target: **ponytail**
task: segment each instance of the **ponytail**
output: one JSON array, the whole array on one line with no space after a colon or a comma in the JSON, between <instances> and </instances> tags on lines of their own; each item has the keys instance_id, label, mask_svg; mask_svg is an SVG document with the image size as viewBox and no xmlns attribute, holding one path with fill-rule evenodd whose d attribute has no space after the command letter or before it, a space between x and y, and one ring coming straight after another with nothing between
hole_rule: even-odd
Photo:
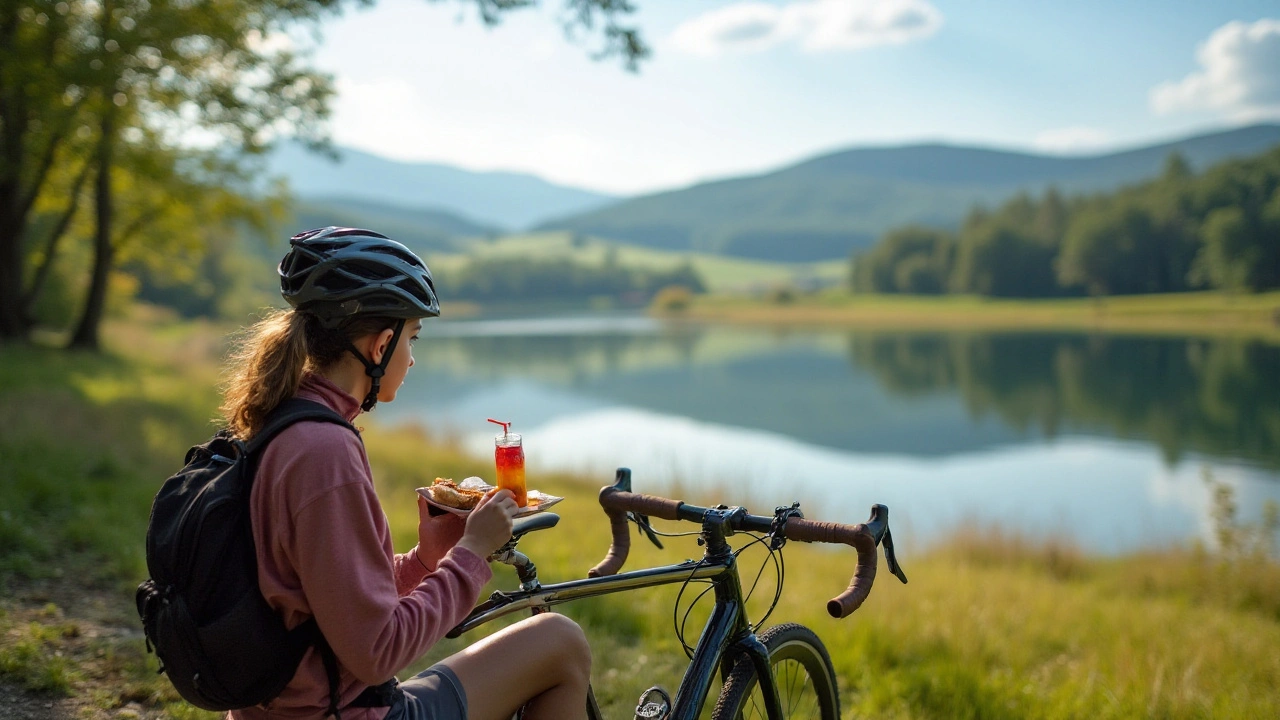
<instances>
[{"instance_id":1,"label":"ponytail","mask_svg":"<svg viewBox=\"0 0 1280 720\"><path fill-rule=\"evenodd\" d=\"M247 440L261 429L268 414L282 402L296 394L308 362L307 315L293 310L272 312L252 327L231 360L223 405L220 409L224 420L235 438Z\"/></svg>"},{"instance_id":2,"label":"ponytail","mask_svg":"<svg viewBox=\"0 0 1280 720\"><path fill-rule=\"evenodd\" d=\"M268 415L285 400L296 395L305 371L327 369L349 352L355 353L351 340L397 325L397 318L374 316L354 316L337 328L325 328L315 315L290 309L273 311L250 328L229 363L223 403L220 409L225 423L236 439L248 440L262 428Z\"/></svg>"}]
</instances>

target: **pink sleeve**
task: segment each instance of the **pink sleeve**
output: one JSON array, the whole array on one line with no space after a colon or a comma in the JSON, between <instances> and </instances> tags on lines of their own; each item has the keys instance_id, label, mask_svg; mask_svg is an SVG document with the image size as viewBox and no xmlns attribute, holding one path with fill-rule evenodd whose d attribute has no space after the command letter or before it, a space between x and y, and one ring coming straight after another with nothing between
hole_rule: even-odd
<instances>
[{"instance_id":1,"label":"pink sleeve","mask_svg":"<svg viewBox=\"0 0 1280 720\"><path fill-rule=\"evenodd\" d=\"M398 595L402 597L406 595L416 587L431 570L421 562L417 554L418 547L417 546L405 553L395 555L393 561L394 573Z\"/></svg>"},{"instance_id":2,"label":"pink sleeve","mask_svg":"<svg viewBox=\"0 0 1280 720\"><path fill-rule=\"evenodd\" d=\"M424 576L418 585L402 597L397 586L406 563L394 563L385 518L371 484L364 478L332 488L296 511L293 556L303 590L320 627L342 664L361 681L370 684L382 683L426 651L470 611L491 573L486 562L468 551L456 547L442 560L436 572ZM334 472L332 466L319 471Z\"/></svg>"}]
</instances>

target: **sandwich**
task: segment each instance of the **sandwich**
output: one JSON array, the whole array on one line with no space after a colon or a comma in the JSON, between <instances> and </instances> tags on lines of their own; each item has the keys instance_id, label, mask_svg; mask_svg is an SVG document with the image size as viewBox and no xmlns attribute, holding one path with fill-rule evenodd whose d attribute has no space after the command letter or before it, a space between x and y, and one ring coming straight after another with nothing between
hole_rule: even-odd
<instances>
[{"instance_id":1,"label":"sandwich","mask_svg":"<svg viewBox=\"0 0 1280 720\"><path fill-rule=\"evenodd\" d=\"M483 491L461 487L449 479L437 478L434 484L427 488L432 500L442 505L459 509L472 510L485 495Z\"/></svg>"}]
</instances>

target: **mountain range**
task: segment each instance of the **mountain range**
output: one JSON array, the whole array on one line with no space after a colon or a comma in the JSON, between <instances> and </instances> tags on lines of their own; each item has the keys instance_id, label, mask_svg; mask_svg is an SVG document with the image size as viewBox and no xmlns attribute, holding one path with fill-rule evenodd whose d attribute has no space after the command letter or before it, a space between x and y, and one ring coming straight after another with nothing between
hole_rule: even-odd
<instances>
[{"instance_id":1,"label":"mountain range","mask_svg":"<svg viewBox=\"0 0 1280 720\"><path fill-rule=\"evenodd\" d=\"M565 230L654 247L695 250L735 256L788 261L816 260L847 257L851 250L869 246L886 230L912 223L954 228L975 204L996 205L1020 192L1038 193L1051 186L1071 194L1112 190L1156 176L1171 153L1180 153L1196 171L1231 157L1254 155L1280 143L1280 125L1257 125L1121 152L1082 157L1054 156L940 144L852 149L823 155L766 174L721 180L626 200L592 211L544 223L542 229Z\"/></svg>"},{"instance_id":2,"label":"mountain range","mask_svg":"<svg viewBox=\"0 0 1280 720\"><path fill-rule=\"evenodd\" d=\"M294 143L283 143L268 158L268 174L286 178L293 193L304 200L335 199L373 202L381 205L446 212L478 224L505 231L521 230L554 217L562 217L590 210L617 200L616 196L554 184L533 175L510 172L476 172L438 163L413 163L391 160L350 148L339 148L337 161L308 151Z\"/></svg>"},{"instance_id":3,"label":"mountain range","mask_svg":"<svg viewBox=\"0 0 1280 720\"><path fill-rule=\"evenodd\" d=\"M418 247L447 248L452 239L530 228L590 235L653 248L707 252L731 256L794 262L848 257L850 251L871 245L886 230L912 223L954 228L977 203L993 207L1020 192L1038 193L1051 186L1070 194L1108 191L1156 176L1171 154L1180 153L1196 171L1229 158L1258 154L1280 143L1280 125L1264 124L1199 135L1125 151L1085 156L1060 156L936 143L849 149L825 154L764 174L717 180L627 199L552 184L534 176L511 173L477 173L439 164L402 163L343 148L340 165L285 145L270 160L274 174L285 176L302 202L297 213L313 224L361 224L412 237Z\"/></svg>"}]
</instances>

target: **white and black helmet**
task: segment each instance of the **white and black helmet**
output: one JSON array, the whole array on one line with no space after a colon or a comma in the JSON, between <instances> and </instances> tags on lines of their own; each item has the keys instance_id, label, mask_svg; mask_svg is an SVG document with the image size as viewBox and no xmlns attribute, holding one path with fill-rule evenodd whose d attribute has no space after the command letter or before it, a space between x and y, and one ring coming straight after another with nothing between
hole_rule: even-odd
<instances>
[{"instance_id":1,"label":"white and black helmet","mask_svg":"<svg viewBox=\"0 0 1280 720\"><path fill-rule=\"evenodd\" d=\"M279 265L282 296L295 309L315 315L327 327L335 327L354 315L371 315L407 319L439 316L440 309L430 270L420 258L405 246L378 233L362 229L331 226L299 233L290 239L290 249Z\"/></svg>"}]
</instances>

